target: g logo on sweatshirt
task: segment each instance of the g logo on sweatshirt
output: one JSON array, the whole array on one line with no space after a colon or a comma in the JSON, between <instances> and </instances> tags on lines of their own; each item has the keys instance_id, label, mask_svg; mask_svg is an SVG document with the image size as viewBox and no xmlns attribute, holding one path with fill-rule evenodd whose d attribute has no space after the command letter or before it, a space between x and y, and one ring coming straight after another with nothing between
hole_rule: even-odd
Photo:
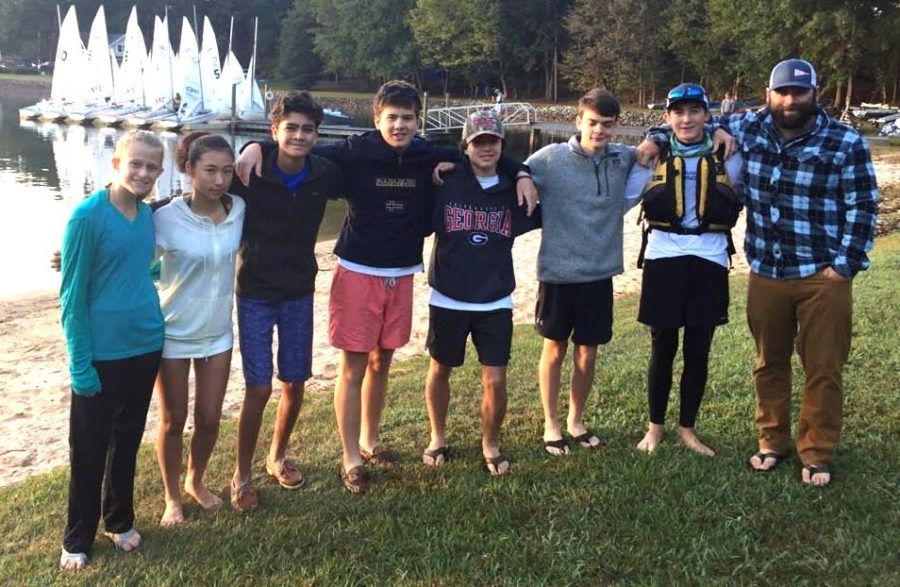
<instances>
[{"instance_id":1,"label":"g logo on sweatshirt","mask_svg":"<svg viewBox=\"0 0 900 587\"><path fill-rule=\"evenodd\" d=\"M479 232L474 232L469 235L469 242L473 245L479 246L488 243L489 237L485 233Z\"/></svg>"}]
</instances>

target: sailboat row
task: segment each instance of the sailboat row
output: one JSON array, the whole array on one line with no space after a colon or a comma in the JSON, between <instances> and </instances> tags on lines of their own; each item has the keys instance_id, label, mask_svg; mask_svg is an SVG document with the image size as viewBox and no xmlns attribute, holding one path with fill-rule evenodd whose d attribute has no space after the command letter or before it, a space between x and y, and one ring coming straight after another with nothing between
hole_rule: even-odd
<instances>
[{"instance_id":1,"label":"sailboat row","mask_svg":"<svg viewBox=\"0 0 900 587\"><path fill-rule=\"evenodd\" d=\"M87 48L82 44L75 8L71 6L61 23L50 98L19 110L20 118L98 125L115 125L172 130L219 119L231 118L233 113L242 120L264 119L265 107L255 76L256 43L254 30L254 50L246 74L231 49L231 33L224 65L220 62L218 45L210 20L204 16L201 46L189 21L183 17L178 54L173 51L169 38L168 17L155 16L152 47L148 53L138 21L136 7L132 8L126 27L123 56L120 63L109 48L104 7L98 9L91 27Z\"/></svg>"}]
</instances>

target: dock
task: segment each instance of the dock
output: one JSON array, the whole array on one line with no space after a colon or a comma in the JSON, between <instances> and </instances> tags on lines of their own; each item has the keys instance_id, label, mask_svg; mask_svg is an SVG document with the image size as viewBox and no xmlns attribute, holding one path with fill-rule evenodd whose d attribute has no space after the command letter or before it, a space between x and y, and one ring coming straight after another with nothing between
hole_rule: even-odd
<instances>
[{"instance_id":1,"label":"dock","mask_svg":"<svg viewBox=\"0 0 900 587\"><path fill-rule=\"evenodd\" d=\"M542 133L547 133L555 135L563 135L575 133L576 129L573 123L560 123L531 121L528 125L530 129L529 146L533 151L539 140ZM230 132L238 134L270 134L271 125L269 121L239 121L229 122L227 127ZM324 137L332 137L339 138L359 134L373 130L372 128L324 124L319 126L319 136ZM620 126L616 135L638 137L645 135L646 129L642 127ZM429 134L441 134L441 130L429 129Z\"/></svg>"},{"instance_id":2,"label":"dock","mask_svg":"<svg viewBox=\"0 0 900 587\"><path fill-rule=\"evenodd\" d=\"M239 120L228 123L229 131L235 134L270 134L271 130L271 122L266 120L250 121L244 121ZM333 125L323 124L318 127L319 135L323 137L346 137L367 132L374 129L369 128L340 125Z\"/></svg>"}]
</instances>

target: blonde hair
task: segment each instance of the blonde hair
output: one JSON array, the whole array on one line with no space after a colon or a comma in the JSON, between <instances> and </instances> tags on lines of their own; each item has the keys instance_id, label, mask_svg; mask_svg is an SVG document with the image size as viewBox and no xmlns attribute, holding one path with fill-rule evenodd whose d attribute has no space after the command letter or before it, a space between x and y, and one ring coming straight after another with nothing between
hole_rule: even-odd
<instances>
[{"instance_id":1,"label":"blonde hair","mask_svg":"<svg viewBox=\"0 0 900 587\"><path fill-rule=\"evenodd\" d=\"M116 144L115 157L121 158L133 142L139 142L145 144L146 146L164 151L164 147L163 143L155 133L145 130L132 130L125 133Z\"/></svg>"},{"instance_id":2,"label":"blonde hair","mask_svg":"<svg viewBox=\"0 0 900 587\"><path fill-rule=\"evenodd\" d=\"M146 146L160 151L160 161L162 164L164 149L164 145L160 138L153 132L145 130L129 130L117 141L114 157L120 159L126 154L132 143L139 142ZM153 187L142 199L157 198L157 189L155 183Z\"/></svg>"}]
</instances>

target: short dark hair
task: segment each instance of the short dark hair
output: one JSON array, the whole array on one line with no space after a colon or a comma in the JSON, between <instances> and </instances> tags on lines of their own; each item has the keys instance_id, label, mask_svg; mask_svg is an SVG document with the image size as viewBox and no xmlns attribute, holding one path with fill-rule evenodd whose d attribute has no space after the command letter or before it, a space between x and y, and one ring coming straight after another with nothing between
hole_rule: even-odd
<instances>
[{"instance_id":1,"label":"short dark hair","mask_svg":"<svg viewBox=\"0 0 900 587\"><path fill-rule=\"evenodd\" d=\"M189 152L192 144L199 138L210 135L208 131L194 131L182 136L178 142L175 149L174 156L175 162L178 169L181 173L186 173L186 167L189 160Z\"/></svg>"},{"instance_id":2,"label":"short dark hair","mask_svg":"<svg viewBox=\"0 0 900 587\"><path fill-rule=\"evenodd\" d=\"M412 109L418 117L422 107L421 98L417 89L410 83L400 80L393 80L387 82L380 87L376 93L373 100L373 111L375 116L380 115L384 108L388 106L393 106Z\"/></svg>"},{"instance_id":3,"label":"short dark hair","mask_svg":"<svg viewBox=\"0 0 900 587\"><path fill-rule=\"evenodd\" d=\"M272 124L277 125L291 113L299 113L307 116L313 121L317 130L324 119L324 111L321 105L316 102L308 91L303 90L280 93L275 99L272 107L271 114Z\"/></svg>"},{"instance_id":4,"label":"short dark hair","mask_svg":"<svg viewBox=\"0 0 900 587\"><path fill-rule=\"evenodd\" d=\"M212 134L208 134L196 138L191 143L188 150L187 164L195 165L205 153L213 151L226 153L234 160L234 152L231 145L225 138L220 135Z\"/></svg>"},{"instance_id":5,"label":"short dark hair","mask_svg":"<svg viewBox=\"0 0 900 587\"><path fill-rule=\"evenodd\" d=\"M616 97L610 92L604 89L598 88L594 88L589 91L579 99L578 104L577 117L581 116L585 109L589 108L597 112L602 116L617 118L620 116L620 104Z\"/></svg>"}]
</instances>

